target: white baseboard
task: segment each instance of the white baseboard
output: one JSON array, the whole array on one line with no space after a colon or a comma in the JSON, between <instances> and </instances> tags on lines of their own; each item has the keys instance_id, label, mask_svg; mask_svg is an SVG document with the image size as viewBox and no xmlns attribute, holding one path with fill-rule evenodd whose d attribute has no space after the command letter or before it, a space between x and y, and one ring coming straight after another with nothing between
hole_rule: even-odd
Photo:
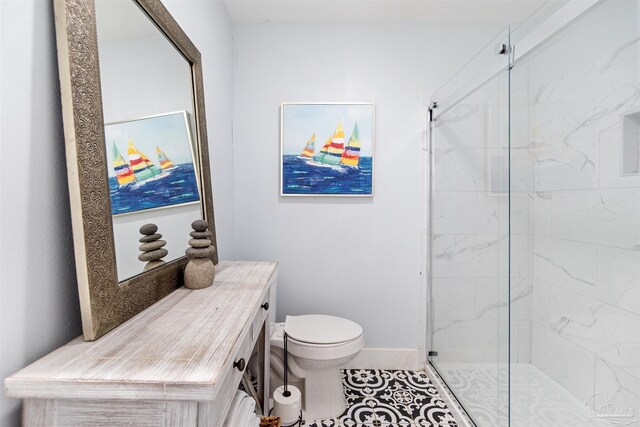
<instances>
[{"instance_id":1,"label":"white baseboard","mask_svg":"<svg viewBox=\"0 0 640 427\"><path fill-rule=\"evenodd\" d=\"M424 369L424 361L422 356L420 350L416 349L371 348L364 348L354 359L341 367L344 369L379 369L402 370L420 370Z\"/></svg>"}]
</instances>

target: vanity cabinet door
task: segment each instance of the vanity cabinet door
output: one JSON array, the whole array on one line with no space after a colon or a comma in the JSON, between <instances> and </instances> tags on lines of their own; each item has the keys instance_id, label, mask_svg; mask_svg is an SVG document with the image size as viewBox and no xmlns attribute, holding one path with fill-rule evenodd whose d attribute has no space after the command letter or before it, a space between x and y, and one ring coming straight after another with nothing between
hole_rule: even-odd
<instances>
[{"instance_id":1,"label":"vanity cabinet door","mask_svg":"<svg viewBox=\"0 0 640 427\"><path fill-rule=\"evenodd\" d=\"M153 427L164 426L168 427L179 426L198 426L198 402L125 400L117 400L25 399L24 402L22 422L24 426L89 427L107 426L111 427L120 426ZM208 424L212 426L217 424Z\"/></svg>"}]
</instances>

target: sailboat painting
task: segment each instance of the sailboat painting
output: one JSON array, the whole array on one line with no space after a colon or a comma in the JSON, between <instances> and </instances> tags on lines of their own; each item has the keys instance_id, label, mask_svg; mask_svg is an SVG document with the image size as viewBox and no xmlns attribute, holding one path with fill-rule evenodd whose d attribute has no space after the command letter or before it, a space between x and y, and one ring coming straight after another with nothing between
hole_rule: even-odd
<instances>
[{"instance_id":1,"label":"sailboat painting","mask_svg":"<svg viewBox=\"0 0 640 427\"><path fill-rule=\"evenodd\" d=\"M107 164L112 215L128 214L139 211L195 203L200 201L199 183L187 111L181 111L137 119L105 124L105 136L108 165Z\"/></svg>"},{"instance_id":2,"label":"sailboat painting","mask_svg":"<svg viewBox=\"0 0 640 427\"><path fill-rule=\"evenodd\" d=\"M373 196L373 148L374 126L374 106L370 103L282 103L281 108L281 196Z\"/></svg>"}]
</instances>

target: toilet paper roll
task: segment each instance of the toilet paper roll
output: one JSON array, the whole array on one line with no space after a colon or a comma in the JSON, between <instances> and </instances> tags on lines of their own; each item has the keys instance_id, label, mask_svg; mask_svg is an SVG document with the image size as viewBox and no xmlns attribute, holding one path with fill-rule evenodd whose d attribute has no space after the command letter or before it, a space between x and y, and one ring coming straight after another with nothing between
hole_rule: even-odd
<instances>
[{"instance_id":1,"label":"toilet paper roll","mask_svg":"<svg viewBox=\"0 0 640 427\"><path fill-rule=\"evenodd\" d=\"M301 407L301 392L297 387L289 385L288 390L291 394L287 397L283 396L284 390L284 386L281 386L276 389L273 394L274 405L273 414L280 417L283 425L291 424L295 422L299 419Z\"/></svg>"}]
</instances>

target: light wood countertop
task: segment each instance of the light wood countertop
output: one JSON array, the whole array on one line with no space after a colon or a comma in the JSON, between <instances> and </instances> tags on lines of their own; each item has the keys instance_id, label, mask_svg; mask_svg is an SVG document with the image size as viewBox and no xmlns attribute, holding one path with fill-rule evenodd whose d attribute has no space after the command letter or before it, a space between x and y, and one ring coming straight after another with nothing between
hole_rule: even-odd
<instances>
[{"instance_id":1,"label":"light wood countertop","mask_svg":"<svg viewBox=\"0 0 640 427\"><path fill-rule=\"evenodd\" d=\"M79 337L6 379L5 384L7 395L20 398L187 400L205 401L216 399L222 385L223 375L233 364L233 358L247 335L252 333L252 320L277 275L278 262L262 262L224 261L217 264L215 282L211 287L199 291L180 288L95 342L85 342Z\"/></svg>"}]
</instances>

